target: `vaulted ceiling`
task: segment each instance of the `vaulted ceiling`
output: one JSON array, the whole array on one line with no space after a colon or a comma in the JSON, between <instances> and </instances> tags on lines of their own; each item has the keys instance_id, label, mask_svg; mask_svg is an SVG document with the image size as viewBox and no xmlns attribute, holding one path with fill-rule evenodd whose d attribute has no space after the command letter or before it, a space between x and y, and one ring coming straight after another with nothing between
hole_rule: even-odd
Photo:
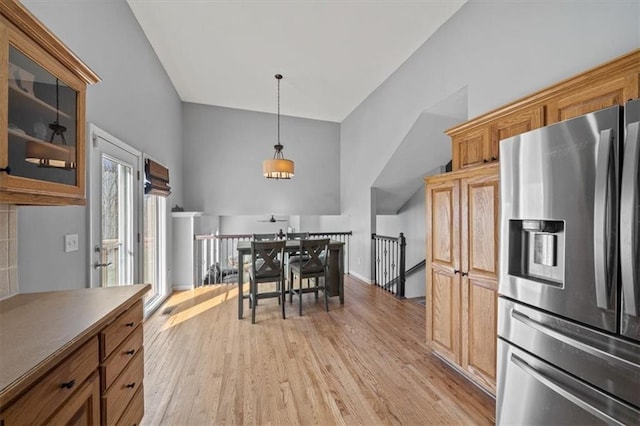
<instances>
[{"instance_id":1,"label":"vaulted ceiling","mask_svg":"<svg viewBox=\"0 0 640 426\"><path fill-rule=\"evenodd\" d=\"M182 101L273 113L277 107L275 73L284 74L281 84L281 113L285 115L340 122L351 112L464 4L465 0L335 0L331 1L281 0L226 1L222 0L126 0L174 85Z\"/></svg>"}]
</instances>

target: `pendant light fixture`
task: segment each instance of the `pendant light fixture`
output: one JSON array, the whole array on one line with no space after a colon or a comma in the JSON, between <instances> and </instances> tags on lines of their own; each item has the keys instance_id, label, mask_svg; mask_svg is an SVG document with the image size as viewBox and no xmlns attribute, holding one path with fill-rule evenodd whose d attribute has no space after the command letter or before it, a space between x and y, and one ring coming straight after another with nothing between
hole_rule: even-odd
<instances>
[{"instance_id":1,"label":"pendant light fixture","mask_svg":"<svg viewBox=\"0 0 640 426\"><path fill-rule=\"evenodd\" d=\"M294 175L294 162L291 160L285 159L282 152L283 146L280 142L280 80L284 77L280 74L276 74L275 77L277 80L278 105L277 116L277 143L274 147L275 151L273 158L269 159L263 161L263 174L266 178L273 179L291 179Z\"/></svg>"},{"instance_id":2,"label":"pendant light fixture","mask_svg":"<svg viewBox=\"0 0 640 426\"><path fill-rule=\"evenodd\" d=\"M39 140L31 140L27 142L25 149L25 161L36 164L41 167L48 167L69 170L76 168L76 154L75 147L68 146L64 134L68 129L59 123L59 81L56 77L56 120L48 126L52 132L49 143ZM61 138L61 143L55 143L53 138L57 135Z\"/></svg>"}]
</instances>

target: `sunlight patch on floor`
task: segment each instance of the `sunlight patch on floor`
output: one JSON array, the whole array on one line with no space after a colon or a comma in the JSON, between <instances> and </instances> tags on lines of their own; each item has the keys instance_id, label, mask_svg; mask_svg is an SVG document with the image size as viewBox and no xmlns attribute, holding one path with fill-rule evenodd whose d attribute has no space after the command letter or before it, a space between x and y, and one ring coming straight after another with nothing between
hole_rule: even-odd
<instances>
[{"instance_id":1,"label":"sunlight patch on floor","mask_svg":"<svg viewBox=\"0 0 640 426\"><path fill-rule=\"evenodd\" d=\"M237 286L233 286L233 287L221 294L191 307L176 313L170 316L162 328L163 331L167 330L186 321L215 307L229 300L237 298L238 290ZM194 292L184 292L189 293L187 298L183 298L183 302L194 296ZM173 304L174 300L171 301Z\"/></svg>"}]
</instances>

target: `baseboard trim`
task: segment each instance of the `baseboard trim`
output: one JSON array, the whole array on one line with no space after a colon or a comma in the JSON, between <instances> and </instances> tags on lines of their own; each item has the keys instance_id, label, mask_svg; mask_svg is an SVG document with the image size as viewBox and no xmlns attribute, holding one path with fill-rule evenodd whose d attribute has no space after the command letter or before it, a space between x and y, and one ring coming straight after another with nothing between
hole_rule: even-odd
<instances>
[{"instance_id":1,"label":"baseboard trim","mask_svg":"<svg viewBox=\"0 0 640 426\"><path fill-rule=\"evenodd\" d=\"M353 276L360 281L361 281L367 284L373 284L374 282L368 278L361 275L355 272L351 271L348 274Z\"/></svg>"},{"instance_id":2,"label":"baseboard trim","mask_svg":"<svg viewBox=\"0 0 640 426\"><path fill-rule=\"evenodd\" d=\"M195 289L193 285L177 285L179 286L174 285L172 288L173 288L173 291L182 291Z\"/></svg>"}]
</instances>

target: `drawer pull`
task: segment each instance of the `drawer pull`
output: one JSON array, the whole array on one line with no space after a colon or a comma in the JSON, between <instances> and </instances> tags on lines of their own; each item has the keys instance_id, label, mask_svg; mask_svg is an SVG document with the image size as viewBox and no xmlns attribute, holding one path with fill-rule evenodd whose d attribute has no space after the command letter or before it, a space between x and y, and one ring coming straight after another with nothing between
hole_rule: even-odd
<instances>
[{"instance_id":1,"label":"drawer pull","mask_svg":"<svg viewBox=\"0 0 640 426\"><path fill-rule=\"evenodd\" d=\"M124 387L129 388L134 388L135 386L135 382L133 382L128 384Z\"/></svg>"},{"instance_id":2,"label":"drawer pull","mask_svg":"<svg viewBox=\"0 0 640 426\"><path fill-rule=\"evenodd\" d=\"M125 354L128 355L133 355L135 354L135 350L133 349L131 350L125 351Z\"/></svg>"},{"instance_id":3,"label":"drawer pull","mask_svg":"<svg viewBox=\"0 0 640 426\"><path fill-rule=\"evenodd\" d=\"M60 386L60 388L65 389L71 389L75 384L75 379L74 381L73 379L68 382L62 383Z\"/></svg>"},{"instance_id":4,"label":"drawer pull","mask_svg":"<svg viewBox=\"0 0 640 426\"><path fill-rule=\"evenodd\" d=\"M135 323L133 322L129 322L124 325L127 327L133 327Z\"/></svg>"}]
</instances>

